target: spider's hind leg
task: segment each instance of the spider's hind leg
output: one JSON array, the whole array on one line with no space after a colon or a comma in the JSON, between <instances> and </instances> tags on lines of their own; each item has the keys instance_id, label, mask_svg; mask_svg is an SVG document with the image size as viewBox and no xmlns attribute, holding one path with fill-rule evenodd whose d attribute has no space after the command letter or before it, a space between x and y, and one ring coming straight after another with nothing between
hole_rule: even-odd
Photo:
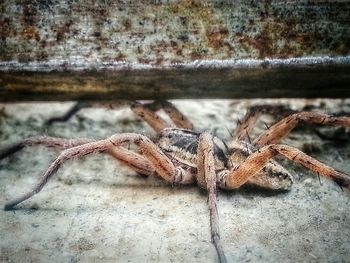
<instances>
[{"instance_id":1,"label":"spider's hind leg","mask_svg":"<svg viewBox=\"0 0 350 263\"><path fill-rule=\"evenodd\" d=\"M271 115L278 118L282 118L294 113L295 111L283 105L257 105L249 108L242 121L239 121L237 128L235 130L234 136L234 140L250 140L249 135L255 126L259 118L263 115Z\"/></svg>"},{"instance_id":2,"label":"spider's hind leg","mask_svg":"<svg viewBox=\"0 0 350 263\"><path fill-rule=\"evenodd\" d=\"M131 110L137 115L145 121L157 132L169 126L156 112L162 109L169 117L172 120L176 127L187 129L194 129L192 124L185 115L180 112L171 102L165 101L156 101L149 103L143 103L135 101L126 101L122 100L111 103L101 103L79 102L69 109L66 113L61 116L50 118L46 123L50 125L56 122L65 122L72 118L76 113L82 109L86 108L95 107L111 109L117 109L124 106L130 106Z\"/></svg>"},{"instance_id":3,"label":"spider's hind leg","mask_svg":"<svg viewBox=\"0 0 350 263\"><path fill-rule=\"evenodd\" d=\"M167 114L169 116L176 126L180 128L192 130L193 129L193 125L184 114L179 111L175 105L168 101L163 101L161 102L162 108Z\"/></svg>"},{"instance_id":4,"label":"spider's hind leg","mask_svg":"<svg viewBox=\"0 0 350 263\"><path fill-rule=\"evenodd\" d=\"M130 106L132 102L128 101L121 100L116 102L110 103L97 103L85 101L80 101L76 103L66 112L61 116L59 116L53 117L46 121L47 126L48 125L52 125L53 123L60 122L66 122L68 121L81 110L87 108L94 108L92 107L101 108L112 109L116 109L120 108L124 106Z\"/></svg>"},{"instance_id":5,"label":"spider's hind leg","mask_svg":"<svg viewBox=\"0 0 350 263\"><path fill-rule=\"evenodd\" d=\"M61 116L59 116L53 117L46 121L47 126L48 125L52 125L53 123L60 122L66 122L70 120L74 115L82 109L85 108L93 107L93 104L88 102L77 102L66 112Z\"/></svg>"},{"instance_id":6,"label":"spider's hind leg","mask_svg":"<svg viewBox=\"0 0 350 263\"><path fill-rule=\"evenodd\" d=\"M314 124L329 125L335 126L350 127L350 117L342 117L332 116L320 113L312 112L298 112L300 113L295 113L283 119L272 126L268 130L261 134L258 138L254 140L254 144L261 146L271 144L278 143L290 133L296 126L302 122Z\"/></svg>"},{"instance_id":7,"label":"spider's hind leg","mask_svg":"<svg viewBox=\"0 0 350 263\"><path fill-rule=\"evenodd\" d=\"M179 111L173 104L167 101L155 101L155 102L143 104L139 102L134 102L131 106L132 111L145 121L157 132L159 132L169 126L164 119L160 117L156 112L163 109L164 111L174 123L176 127L187 129L193 129L192 123L188 120L186 116Z\"/></svg>"}]
</instances>

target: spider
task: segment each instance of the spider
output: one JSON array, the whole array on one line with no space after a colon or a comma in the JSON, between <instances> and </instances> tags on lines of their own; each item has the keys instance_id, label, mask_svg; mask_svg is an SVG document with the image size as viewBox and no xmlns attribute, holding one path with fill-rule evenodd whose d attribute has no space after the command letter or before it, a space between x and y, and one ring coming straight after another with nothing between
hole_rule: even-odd
<instances>
[{"instance_id":1,"label":"spider","mask_svg":"<svg viewBox=\"0 0 350 263\"><path fill-rule=\"evenodd\" d=\"M7 157L26 146L37 145L44 145L50 147L59 147L64 149L54 162L50 166L38 183L33 189L5 204L4 210L10 210L20 203L40 192L48 181L66 161L94 153L105 153L110 155L144 176L157 175L172 184L184 185L197 183L199 187L207 189L210 218L211 238L216 250L220 262L227 262L220 238L217 205L217 188L231 190L236 189L246 184L279 191L285 191L290 189L293 183L292 175L272 158L279 155L301 165L317 174L331 179L341 187L350 189L350 177L316 160L294 147L278 143L285 137L300 123L306 123L350 127L350 117L331 116L319 113L303 111L298 113L282 107L257 106L250 109L238 126L231 142L227 143L207 132L200 133L193 131L193 126L187 118L171 103L167 101L156 101L151 103L132 102L131 108L138 116L149 124L158 134L156 138L152 139L138 133L120 133L103 140L83 139L72 140L48 137L35 137L29 138L3 151L0 155L0 159ZM279 121L253 140L248 136L262 113L277 114L285 116ZM168 115L176 127L172 128L156 113L162 109ZM138 150L134 151L124 147L130 144L134 144ZM78 107L74 108L65 116L71 116ZM57 117L54 121L61 119Z\"/></svg>"}]
</instances>

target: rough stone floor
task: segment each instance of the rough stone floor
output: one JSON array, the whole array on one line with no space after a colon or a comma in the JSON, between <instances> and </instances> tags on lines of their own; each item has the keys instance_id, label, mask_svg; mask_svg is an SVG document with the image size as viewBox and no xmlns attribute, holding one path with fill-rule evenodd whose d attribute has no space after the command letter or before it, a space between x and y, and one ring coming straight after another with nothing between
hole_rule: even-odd
<instances>
[{"instance_id":1,"label":"rough stone floor","mask_svg":"<svg viewBox=\"0 0 350 263\"><path fill-rule=\"evenodd\" d=\"M217 262L216 253L210 241L209 218L206 193L195 186L183 187L172 186L155 177L143 178L106 155L95 155L67 162L41 192L21 205L14 211L0 211L0 262ZM221 191L218 196L222 242L229 261L237 262L350 262L350 192L342 190L332 182L314 175L302 168L281 160L295 177L294 188L289 192L280 194L253 189L243 189L231 192ZM0 104L0 150L28 136L45 135L72 138L86 137L95 138L104 138L118 132L137 132L153 137L154 133L128 109L110 110L98 108L84 109L66 123L56 123L49 127L43 123L50 117L63 114L73 103L23 103L17 104ZM173 101L193 122L198 131L207 130L226 140L230 139L230 132L236 127L236 120L242 118L248 106L263 103L288 105L295 109L301 109L306 106L324 112L332 113L342 111L350 112L350 100L247 100L241 101L219 100L204 100L194 101ZM30 188L60 152L42 147L28 147L8 158L0 161L0 206ZM334 128L316 128L321 133L339 140L320 139L314 128L309 126L296 129L284 142L302 149L331 166L350 174L350 137L346 130ZM259 124L252 137L265 129L264 123L271 124L272 118L266 118Z\"/></svg>"}]
</instances>

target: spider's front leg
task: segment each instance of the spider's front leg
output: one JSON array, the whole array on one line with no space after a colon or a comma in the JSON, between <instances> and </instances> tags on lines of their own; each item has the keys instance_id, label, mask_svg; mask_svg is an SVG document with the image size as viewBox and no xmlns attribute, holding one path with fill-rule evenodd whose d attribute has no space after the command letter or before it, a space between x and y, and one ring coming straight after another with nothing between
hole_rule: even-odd
<instances>
[{"instance_id":1,"label":"spider's front leg","mask_svg":"<svg viewBox=\"0 0 350 263\"><path fill-rule=\"evenodd\" d=\"M349 176L330 167L309 156L298 149L290 146L277 144L270 144L259 149L246 158L241 164L230 171L221 172L220 177L223 178L221 187L229 189L235 189L241 186L247 182L249 178L255 175L264 168L269 161L271 159L277 155L281 155L291 161L299 164L319 175L324 176L332 180L342 187L350 189L350 178Z\"/></svg>"},{"instance_id":2,"label":"spider's front leg","mask_svg":"<svg viewBox=\"0 0 350 263\"><path fill-rule=\"evenodd\" d=\"M143 172L146 174L152 173L153 169L159 175L168 182L184 184L191 183L193 182L193 177L190 172L180 167L175 167L169 158L149 139L145 136L133 133L126 133L124 134L116 134L107 139L88 143L65 150L59 156L50 166L38 183L33 189L19 197L11 201L5 205L5 210L11 209L18 204L31 197L42 190L44 186L48 181L67 160L84 156L93 153L99 153L106 152L123 161L136 170L145 168L149 169ZM129 143L133 143L138 146L143 154L142 157L135 153L125 154L126 149L120 149L121 146ZM144 159L147 162L143 163Z\"/></svg>"},{"instance_id":3,"label":"spider's front leg","mask_svg":"<svg viewBox=\"0 0 350 263\"><path fill-rule=\"evenodd\" d=\"M1 160L19 151L28 146L42 145L43 146L57 148L66 149L80 145L95 141L96 140L90 139L68 139L53 137L42 136L40 137L31 137L12 145L5 149L0 152L0 160Z\"/></svg>"},{"instance_id":4,"label":"spider's front leg","mask_svg":"<svg viewBox=\"0 0 350 263\"><path fill-rule=\"evenodd\" d=\"M210 219L211 235L212 241L216 249L220 262L222 263L226 262L226 258L220 240L220 235L218 214L217 205L217 180L215 168L214 152L214 148L213 139L211 135L207 133L202 133L199 139L197 153L197 181L200 186L207 189L208 193L208 200L210 215Z\"/></svg>"},{"instance_id":5,"label":"spider's front leg","mask_svg":"<svg viewBox=\"0 0 350 263\"><path fill-rule=\"evenodd\" d=\"M49 148L53 148L68 149L77 146L97 141L93 139L68 139L52 137L45 137L32 137L28 138L5 149L0 152L0 160L5 158L28 146L44 146ZM148 176L153 175L155 171L148 161L143 156L139 154L126 149L122 147L116 147L109 149L106 153L110 155L119 161L128 166L135 171L140 174Z\"/></svg>"}]
</instances>

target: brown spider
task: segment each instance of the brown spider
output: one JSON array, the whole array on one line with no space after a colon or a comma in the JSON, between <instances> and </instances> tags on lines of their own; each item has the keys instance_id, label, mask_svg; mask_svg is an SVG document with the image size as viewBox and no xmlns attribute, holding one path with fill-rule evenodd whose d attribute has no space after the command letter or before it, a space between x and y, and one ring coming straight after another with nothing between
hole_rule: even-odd
<instances>
[{"instance_id":1,"label":"brown spider","mask_svg":"<svg viewBox=\"0 0 350 263\"><path fill-rule=\"evenodd\" d=\"M61 147L65 149L51 165L35 187L25 194L5 204L5 210L8 210L39 192L65 161L93 153L107 153L144 176L157 175L172 184L191 184L197 182L200 187L207 189L209 197L208 201L210 214L211 236L220 262L227 262L220 240L216 195L217 187L230 190L238 188L245 184L249 184L273 190L289 190L293 182L292 177L288 171L271 158L279 155L301 165L319 175L327 177L335 182L341 187L350 188L350 177L312 158L296 148L278 143L289 134L291 130L301 122L339 126L350 127L350 117L338 117L312 112L295 112L282 108L259 106L250 109L238 127L232 140L228 145L218 138L207 133L197 133L192 130L193 126L185 116L168 101L161 102L157 101L152 103L144 104L136 102L131 105L132 110L152 127L158 134L157 138L152 140L142 135L134 133L126 133L116 134L104 140L81 139L73 140L45 137L29 138L15 145L0 153L0 160L26 146L39 144L47 146ZM268 129L251 142L248 134L253 128L259 116L263 113L276 113L276 109L281 115L288 115ZM177 128L168 128L168 124L156 113L160 108L166 112ZM137 145L138 152L122 147L131 143Z\"/></svg>"}]
</instances>

